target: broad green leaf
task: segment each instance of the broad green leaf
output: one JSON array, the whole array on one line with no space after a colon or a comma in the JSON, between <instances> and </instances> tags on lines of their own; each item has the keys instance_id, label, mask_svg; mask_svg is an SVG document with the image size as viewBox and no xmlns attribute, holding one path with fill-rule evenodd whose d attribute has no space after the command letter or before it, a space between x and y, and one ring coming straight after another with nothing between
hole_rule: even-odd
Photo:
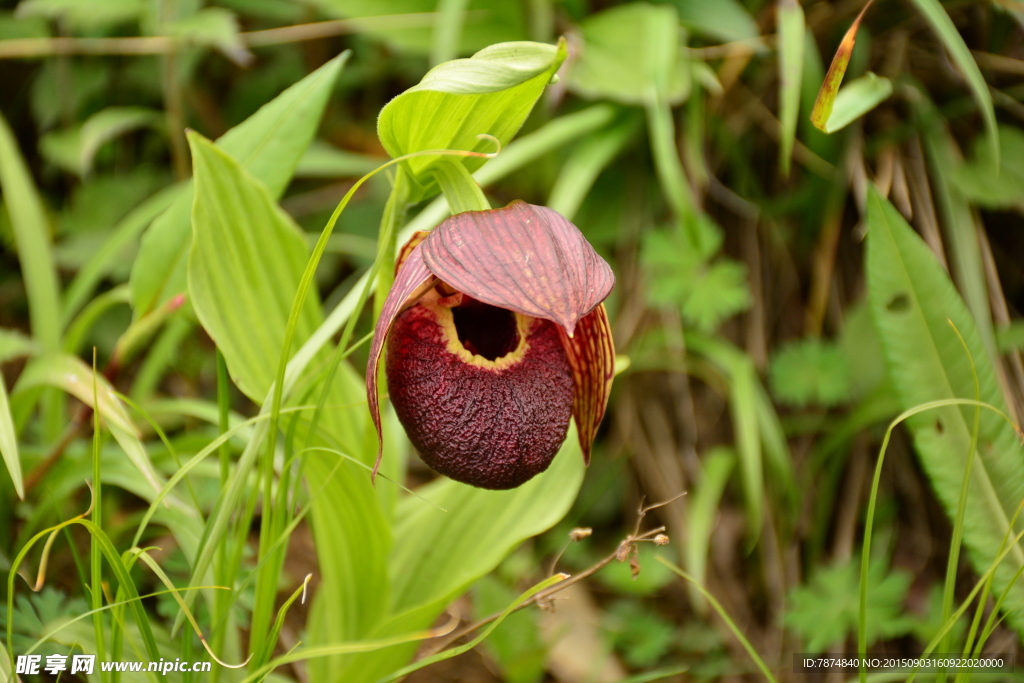
<instances>
[{"instance_id":1,"label":"broad green leaf","mask_svg":"<svg viewBox=\"0 0 1024 683\"><path fill-rule=\"evenodd\" d=\"M104 144L130 131L145 127L161 127L165 118L160 112L142 107L109 107L94 114L79 126L46 134L40 140L40 151L50 162L80 177L84 177L91 172L95 155Z\"/></svg>"},{"instance_id":2,"label":"broad green leaf","mask_svg":"<svg viewBox=\"0 0 1024 683\"><path fill-rule=\"evenodd\" d=\"M974 320L930 249L905 222L899 212L871 187L868 197L867 275L871 310L880 334L889 370L903 410L934 400L975 397L971 358L976 368L981 400L1004 411L1004 400ZM975 570L984 573L993 562L1009 529L1009 522L1024 496L1024 452L1013 427L991 412L982 409L978 444L967 501L963 540ZM952 520L955 514L970 447L974 410L970 407L946 407L913 415L907 420L920 460L936 494ZM1024 564L1024 549L1015 545L994 574L994 589L998 592L1006 588L1015 571ZM1017 609L1006 614L1009 622L1019 633L1024 631L1024 617ZM1019 604L1024 597L1024 587L1017 583L1010 590L1009 605ZM968 357L950 322L961 333L972 358Z\"/></svg>"},{"instance_id":3,"label":"broad green leaf","mask_svg":"<svg viewBox=\"0 0 1024 683\"><path fill-rule=\"evenodd\" d=\"M307 243L300 229L275 203L269 191L225 152L195 132L188 133L194 168L195 198L192 215L193 236L188 265L189 297L200 321L223 353L233 380L253 401L261 402L274 382L275 364L283 342L287 316L308 257ZM311 294L305 302L296 335L297 345L306 339L320 320L316 297Z\"/></svg>"},{"instance_id":4,"label":"broad green leaf","mask_svg":"<svg viewBox=\"0 0 1024 683\"><path fill-rule=\"evenodd\" d=\"M852 81L839 90L824 129L828 133L835 133L873 109L892 94L893 88L891 81L887 78L878 76L871 71L863 76Z\"/></svg>"},{"instance_id":5,"label":"broad green leaf","mask_svg":"<svg viewBox=\"0 0 1024 683\"><path fill-rule=\"evenodd\" d=\"M91 30L102 29L138 20L145 10L144 0L90 0L86 3L79 0L23 0L16 9L16 16L41 16L60 20L64 25L73 30Z\"/></svg>"},{"instance_id":6,"label":"broad green leaf","mask_svg":"<svg viewBox=\"0 0 1024 683\"><path fill-rule=\"evenodd\" d=\"M689 502L689 514L685 552L685 568L698 582L703 583L706 577L706 570L711 537L717 518L718 506L736 461L735 453L731 449L722 447L713 449L702 458L702 473ZM707 608L705 601L698 591L691 589L691 605L705 613Z\"/></svg>"},{"instance_id":7,"label":"broad green leaf","mask_svg":"<svg viewBox=\"0 0 1024 683\"><path fill-rule=\"evenodd\" d=\"M11 413L7 392L1 377L0 379L0 453L13 482L17 494L20 499L24 499L24 490L18 446L18 436Z\"/></svg>"},{"instance_id":8,"label":"broad green leaf","mask_svg":"<svg viewBox=\"0 0 1024 683\"><path fill-rule=\"evenodd\" d=\"M44 351L56 351L60 345L59 293L57 275L53 261L49 225L43 204L11 130L4 118L0 115L0 190L10 218L10 224L14 234L24 282L29 303L29 313L33 337Z\"/></svg>"},{"instance_id":9,"label":"broad green leaf","mask_svg":"<svg viewBox=\"0 0 1024 683\"><path fill-rule=\"evenodd\" d=\"M812 337L785 344L772 357L769 372L773 393L782 402L799 407L814 405L829 407L843 403L849 399L851 375L847 358L842 349L836 344Z\"/></svg>"},{"instance_id":10,"label":"broad green leaf","mask_svg":"<svg viewBox=\"0 0 1024 683\"><path fill-rule=\"evenodd\" d=\"M711 2L704 0L669 0L678 9L680 20L685 27L692 31L713 39L725 41L755 41L759 38L760 32L754 19L744 6L736 0L715 0Z\"/></svg>"},{"instance_id":11,"label":"broad green leaf","mask_svg":"<svg viewBox=\"0 0 1024 683\"><path fill-rule=\"evenodd\" d=\"M490 46L471 57L444 63L430 70L419 83L392 100L382 109L378 119L378 134L383 145L392 157L428 150L450 149L495 152L493 141L477 137L490 134L505 146L520 128L536 102L566 56L566 47L563 40L556 46L527 42L504 43ZM439 191L433 174L440 155L418 156L403 162L415 187L409 201L417 201ZM460 160L471 173L481 167L487 159L476 157L465 157Z\"/></svg>"},{"instance_id":12,"label":"broad green leaf","mask_svg":"<svg viewBox=\"0 0 1024 683\"><path fill-rule=\"evenodd\" d=\"M599 175L615 158L635 135L639 127L639 119L633 115L605 129L597 131L576 145L562 167L549 195L547 206L557 211L571 221Z\"/></svg>"},{"instance_id":13,"label":"broad green leaf","mask_svg":"<svg viewBox=\"0 0 1024 683\"><path fill-rule=\"evenodd\" d=\"M1024 185L1024 131L1015 126L1004 125L999 127L1000 154L998 160L992 158L987 138L975 137L973 159L956 166L951 176L951 180L956 189L966 198L983 207L991 209L1016 209L1024 212L1024 194L1021 190Z\"/></svg>"},{"instance_id":14,"label":"broad green leaf","mask_svg":"<svg viewBox=\"0 0 1024 683\"><path fill-rule=\"evenodd\" d=\"M819 653L834 645L839 645L856 630L859 606L858 593L858 571L860 563L848 561L842 564L818 569L806 584L794 588L789 595L785 623L802 636L808 652ZM868 607L869 644L880 638L893 638L905 635L913 628L915 621L905 613L904 602L912 578L908 572L898 569L887 571L884 560L873 558L868 572L872 587Z\"/></svg>"},{"instance_id":15,"label":"broad green leaf","mask_svg":"<svg viewBox=\"0 0 1024 683\"><path fill-rule=\"evenodd\" d=\"M683 32L679 24L679 16L673 5L652 5L642 1L612 8L590 16L581 23L584 45L581 56L573 65L570 77L570 88L587 98L607 98L626 104L652 104L660 100L672 104L678 104L688 97L691 86L690 62L680 48Z\"/></svg>"},{"instance_id":16,"label":"broad green leaf","mask_svg":"<svg viewBox=\"0 0 1024 683\"><path fill-rule=\"evenodd\" d=\"M430 625L444 608L480 578L491 571L522 541L546 530L558 522L568 511L581 485L584 471L574 427L549 470L516 489L508 491L487 491L442 478L417 490L418 494L447 513L411 495L401 500L396 511L393 549L388 563L389 573L391 616L376 629L372 637L402 632L412 624ZM333 670L332 680L338 683L372 683L409 659L416 650L415 643L347 658L343 668Z\"/></svg>"},{"instance_id":17,"label":"broad green leaf","mask_svg":"<svg viewBox=\"0 0 1024 683\"><path fill-rule=\"evenodd\" d=\"M912 0L917 9L924 15L964 77L981 112L985 125L989 151L997 167L1000 154L997 124L992 98L988 85L957 28L939 0Z\"/></svg>"},{"instance_id":18,"label":"broad green leaf","mask_svg":"<svg viewBox=\"0 0 1024 683\"><path fill-rule=\"evenodd\" d=\"M366 33L381 38L403 50L425 55L431 52L440 15L438 0L388 0L387 4L376 0L313 0L313 4L332 16L352 21ZM527 39L526 7L518 0L469 0L466 4L466 14L457 47L457 54L468 54L497 43Z\"/></svg>"},{"instance_id":19,"label":"broad green leaf","mask_svg":"<svg viewBox=\"0 0 1024 683\"><path fill-rule=\"evenodd\" d=\"M844 36L835 54L821 86L811 112L810 119L814 126L825 132L839 90L853 51L859 26L866 12L874 0L868 0Z\"/></svg>"},{"instance_id":20,"label":"broad green leaf","mask_svg":"<svg viewBox=\"0 0 1024 683\"><path fill-rule=\"evenodd\" d=\"M951 177L959 162L959 150L953 137L932 103L924 97L917 101L922 141L929 162L929 179L934 189L933 196L940 218L946 243L953 279L973 316L989 358L995 360L997 356L988 289L978 236L979 228L975 214L965 197L959 193Z\"/></svg>"},{"instance_id":21,"label":"broad green leaf","mask_svg":"<svg viewBox=\"0 0 1024 683\"><path fill-rule=\"evenodd\" d=\"M249 64L254 58L240 38L237 18L233 12L221 7L206 7L189 16L178 20L169 24L166 29L168 33L190 44L215 48L237 64L244 66Z\"/></svg>"},{"instance_id":22,"label":"broad green leaf","mask_svg":"<svg viewBox=\"0 0 1024 683\"><path fill-rule=\"evenodd\" d=\"M481 186L485 187L505 177L549 152L597 130L614 120L616 109L610 104L598 104L580 111L555 118L537 130L515 140L495 158L489 161L475 173L474 177ZM437 225L449 215L449 208L444 197L437 197L404 226L397 239L397 244L404 244L416 230L429 230Z\"/></svg>"},{"instance_id":23,"label":"broad green leaf","mask_svg":"<svg viewBox=\"0 0 1024 683\"><path fill-rule=\"evenodd\" d=\"M244 122L229 131L216 143L268 189L272 198L280 197L305 149L312 140L337 77L349 54L345 52L286 90ZM139 253L133 266L130 283L136 318L142 316L170 298L186 291L186 260L191 239L191 218L193 192L190 186L150 227L143 238Z\"/></svg>"},{"instance_id":24,"label":"broad green leaf","mask_svg":"<svg viewBox=\"0 0 1024 683\"><path fill-rule=\"evenodd\" d=\"M799 115L805 40L805 20L803 10L798 0L778 0L777 18L779 69L779 117L781 128L780 157L780 168L788 177Z\"/></svg>"},{"instance_id":25,"label":"broad green leaf","mask_svg":"<svg viewBox=\"0 0 1024 683\"><path fill-rule=\"evenodd\" d=\"M115 266L126 250L155 218L165 211L181 194L190 188L186 183L178 183L156 193L135 207L114 226L109 237L103 245L76 274L65 291L62 318L63 325L67 326L80 308L85 305L97 285Z\"/></svg>"}]
</instances>

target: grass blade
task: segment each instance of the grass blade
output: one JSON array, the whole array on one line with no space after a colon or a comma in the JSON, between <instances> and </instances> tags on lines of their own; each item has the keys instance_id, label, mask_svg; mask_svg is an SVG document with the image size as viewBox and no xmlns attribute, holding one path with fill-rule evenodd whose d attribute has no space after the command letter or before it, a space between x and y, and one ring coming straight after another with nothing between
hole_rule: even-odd
<instances>
[{"instance_id":1,"label":"grass blade","mask_svg":"<svg viewBox=\"0 0 1024 683\"><path fill-rule=\"evenodd\" d=\"M966 80L979 107L985 124L987 141L996 167L999 166L1000 151L997 124L992 98L987 84L968 48L954 23L938 0L911 0L932 27Z\"/></svg>"},{"instance_id":2,"label":"grass blade","mask_svg":"<svg viewBox=\"0 0 1024 683\"><path fill-rule=\"evenodd\" d=\"M802 8L798 0L779 0L777 14L779 67L780 109L779 118L781 126L780 157L780 168L785 176L789 175L799 113L805 40L805 20Z\"/></svg>"}]
</instances>

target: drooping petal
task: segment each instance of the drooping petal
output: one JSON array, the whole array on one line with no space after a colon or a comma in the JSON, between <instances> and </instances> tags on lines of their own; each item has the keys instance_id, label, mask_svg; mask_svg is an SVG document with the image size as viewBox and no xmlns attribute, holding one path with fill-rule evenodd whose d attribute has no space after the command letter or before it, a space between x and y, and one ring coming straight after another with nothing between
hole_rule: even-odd
<instances>
[{"instance_id":1,"label":"drooping petal","mask_svg":"<svg viewBox=\"0 0 1024 683\"><path fill-rule=\"evenodd\" d=\"M424 262L432 273L455 289L483 302L530 316L550 320L562 326L569 335L573 335L577 322L606 298L614 284L614 276L609 266L594 250L575 226L555 211L516 200L503 209L459 213L443 222L421 246Z\"/></svg>"},{"instance_id":2,"label":"drooping petal","mask_svg":"<svg viewBox=\"0 0 1024 683\"><path fill-rule=\"evenodd\" d=\"M614 344L605 306L601 304L579 321L575 334L571 339L563 333L562 341L573 374L574 386L574 400L573 413L576 421L579 440L585 461L589 465L592 443L605 412L611 389L614 373L615 355Z\"/></svg>"},{"instance_id":3,"label":"drooping petal","mask_svg":"<svg viewBox=\"0 0 1024 683\"><path fill-rule=\"evenodd\" d=\"M379 407L377 369L386 338L395 320L399 314L411 306L435 285L436 279L427 268L421 256L421 249L418 245L407 254L384 303L376 325L365 377L369 408L378 438L378 451L371 478L376 477L382 454L382 437Z\"/></svg>"},{"instance_id":4,"label":"drooping petal","mask_svg":"<svg viewBox=\"0 0 1024 683\"><path fill-rule=\"evenodd\" d=\"M399 251L395 266L395 271L396 275L400 271L402 266L414 249L428 237L429 237L432 231L415 231L410 239L403 245Z\"/></svg>"}]
</instances>

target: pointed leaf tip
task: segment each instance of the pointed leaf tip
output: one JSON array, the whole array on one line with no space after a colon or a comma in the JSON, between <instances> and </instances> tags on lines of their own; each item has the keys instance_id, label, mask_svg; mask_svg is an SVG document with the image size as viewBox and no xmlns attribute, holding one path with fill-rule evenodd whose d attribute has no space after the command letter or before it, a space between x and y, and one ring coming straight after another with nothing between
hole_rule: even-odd
<instances>
[{"instance_id":1,"label":"pointed leaf tip","mask_svg":"<svg viewBox=\"0 0 1024 683\"><path fill-rule=\"evenodd\" d=\"M534 317L550 320L560 325L571 339L578 322L606 298L614 285L615 279L611 269L574 225L554 210L515 200L503 209L464 212L446 219L421 246L423 259L430 272L457 290L486 303Z\"/></svg>"}]
</instances>

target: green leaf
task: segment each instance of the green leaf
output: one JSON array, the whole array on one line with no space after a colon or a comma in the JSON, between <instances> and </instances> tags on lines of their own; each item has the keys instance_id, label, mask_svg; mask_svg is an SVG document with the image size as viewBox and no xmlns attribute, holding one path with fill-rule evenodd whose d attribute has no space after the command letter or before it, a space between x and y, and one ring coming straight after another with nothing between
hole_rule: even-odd
<instances>
[{"instance_id":1,"label":"green leaf","mask_svg":"<svg viewBox=\"0 0 1024 683\"><path fill-rule=\"evenodd\" d=\"M799 0L779 0L777 12L778 45L779 59L779 117L781 128L780 157L780 168L788 177L798 120L803 72L805 37L805 18Z\"/></svg>"},{"instance_id":2,"label":"green leaf","mask_svg":"<svg viewBox=\"0 0 1024 683\"><path fill-rule=\"evenodd\" d=\"M509 683L537 683L543 678L547 650L541 641L535 613L529 610L521 610L508 616L492 633L484 645L499 665L503 679ZM480 579L473 588L474 617L482 619L502 610L516 599L516 593L492 575L487 575Z\"/></svg>"},{"instance_id":3,"label":"green leaf","mask_svg":"<svg viewBox=\"0 0 1024 683\"><path fill-rule=\"evenodd\" d=\"M671 0L671 4L675 5L679 12L680 22L689 29L710 38L729 42L745 40L753 41L759 38L760 32L754 19L744 6L736 0L716 0L712 3L705 0Z\"/></svg>"},{"instance_id":4,"label":"green leaf","mask_svg":"<svg viewBox=\"0 0 1024 683\"><path fill-rule=\"evenodd\" d=\"M996 117L989 87L957 28L939 0L912 0L914 4L924 16L935 32L964 77L981 112L985 125L989 151L998 167L1000 152Z\"/></svg>"},{"instance_id":5,"label":"green leaf","mask_svg":"<svg viewBox=\"0 0 1024 683\"><path fill-rule=\"evenodd\" d=\"M722 321L749 308L751 300L747 284L747 273L745 264L726 258L722 258L707 267L693 283L691 294L681 308L684 319L706 332L713 332Z\"/></svg>"},{"instance_id":6,"label":"green leaf","mask_svg":"<svg viewBox=\"0 0 1024 683\"><path fill-rule=\"evenodd\" d=\"M855 79L839 90L824 129L828 133L835 133L873 109L892 94L893 88L891 81L887 78L878 76L870 71L863 76Z\"/></svg>"},{"instance_id":7,"label":"green leaf","mask_svg":"<svg viewBox=\"0 0 1024 683\"><path fill-rule=\"evenodd\" d=\"M616 648L622 652L625 662L633 668L645 668L655 665L672 649L676 639L676 625L660 615L658 611L635 600L617 600L610 605L602 620L605 631L609 633ZM675 579L675 575L665 564L658 564L659 569L669 579Z\"/></svg>"},{"instance_id":8,"label":"green leaf","mask_svg":"<svg viewBox=\"0 0 1024 683\"><path fill-rule=\"evenodd\" d=\"M975 137L973 159L959 164L954 168L951 178L952 183L965 198L985 208L994 209L1011 209L1024 210L1024 193L1020 192L1024 184L1024 132L1018 126L999 126L1000 156L993 159L987 138Z\"/></svg>"},{"instance_id":9,"label":"green leaf","mask_svg":"<svg viewBox=\"0 0 1024 683\"><path fill-rule=\"evenodd\" d=\"M0 328L0 364L19 357L39 353L40 349L33 341L18 330Z\"/></svg>"},{"instance_id":10,"label":"green leaf","mask_svg":"<svg viewBox=\"0 0 1024 683\"><path fill-rule=\"evenodd\" d=\"M929 161L929 179L934 189L933 195L948 246L947 253L953 278L973 316L989 358L994 361L997 355L987 282L978 235L979 226L974 212L964 196L958 192L951 176L957 167L959 159L959 148L934 105L924 96L915 100L921 121L922 141Z\"/></svg>"},{"instance_id":11,"label":"green leaf","mask_svg":"<svg viewBox=\"0 0 1024 683\"><path fill-rule=\"evenodd\" d=\"M381 38L405 51L428 55L434 46L436 28L439 17L428 14L439 11L437 0L389 0L386 4L376 0L314 0L314 4L330 15L340 19L351 20L366 33ZM466 14L457 47L457 54L468 54L494 44L527 39L527 24L524 5L518 0L470 0L466 5Z\"/></svg>"},{"instance_id":12,"label":"green leaf","mask_svg":"<svg viewBox=\"0 0 1024 683\"><path fill-rule=\"evenodd\" d=\"M468 58L444 63L430 70L419 83L392 100L382 109L378 119L378 136L392 158L420 151L445 149L495 152L493 141L478 138L483 134L492 136L505 146L520 128L548 83L566 56L564 40L558 47L539 43L521 42L493 45ZM432 175L441 156L425 155L403 162L415 186L409 201L418 201L439 191ZM478 157L464 157L461 161L471 173L480 168L487 159Z\"/></svg>"},{"instance_id":13,"label":"green leaf","mask_svg":"<svg viewBox=\"0 0 1024 683\"><path fill-rule=\"evenodd\" d=\"M54 351L60 348L59 288L51 250L50 226L40 197L10 128L4 118L0 115L0 186L15 238L29 305L29 313L33 337L44 351Z\"/></svg>"},{"instance_id":14,"label":"green leaf","mask_svg":"<svg viewBox=\"0 0 1024 683\"><path fill-rule=\"evenodd\" d=\"M278 198L284 191L300 158L314 135L334 84L350 53L345 52L286 90L244 122L229 131L217 141L217 146L239 162L244 169L266 186L272 198ZM139 253L133 266L130 283L136 318L140 317L172 297L186 290L186 260L191 240L191 218L193 191L189 187L150 227L143 238Z\"/></svg>"},{"instance_id":15,"label":"green leaf","mask_svg":"<svg viewBox=\"0 0 1024 683\"><path fill-rule=\"evenodd\" d=\"M749 526L749 536L752 544L759 537L763 515L765 489L761 426L764 421L760 383L752 359L745 353L720 338L692 332L686 334L686 344L688 349L707 358L723 373L728 384L728 398L739 459L741 480L745 499Z\"/></svg>"},{"instance_id":16,"label":"green leaf","mask_svg":"<svg viewBox=\"0 0 1024 683\"><path fill-rule=\"evenodd\" d=\"M950 322L962 333L977 371L981 401L1005 411L1003 397L974 320L929 248L906 223L898 211L871 187L868 197L867 273L871 310L880 333L889 371L904 410L934 400L975 397L975 385L970 362ZM963 541L975 570L983 573L995 559L1015 510L1024 496L1024 452L1013 427L988 410L982 410L978 445L965 512ZM973 407L946 407L913 415L907 420L924 470L951 520L955 515L970 446L974 411ZM1015 545L995 572L993 584L997 592L1006 588L1014 572L1024 564L1024 549ZM1024 617L1016 610L1008 613L1007 620L1018 632L1024 632ZM1016 583L1010 590L1009 605L1024 600L1024 587Z\"/></svg>"},{"instance_id":17,"label":"green leaf","mask_svg":"<svg viewBox=\"0 0 1024 683\"><path fill-rule=\"evenodd\" d=\"M154 110L142 107L108 107L94 114L80 126L49 133L40 138L40 151L50 162L80 177L84 177L91 172L95 155L104 144L130 131L145 127L162 127L164 119L162 114Z\"/></svg>"},{"instance_id":18,"label":"green leaf","mask_svg":"<svg viewBox=\"0 0 1024 683\"><path fill-rule=\"evenodd\" d=\"M862 9L847 31L840 43L822 83L812 108L810 119L814 126L824 132L833 109L834 103L853 51L859 26L866 12L874 0L869 0ZM808 34L809 39L814 37ZM817 51L808 51L814 53Z\"/></svg>"},{"instance_id":19,"label":"green leaf","mask_svg":"<svg viewBox=\"0 0 1024 683\"><path fill-rule=\"evenodd\" d=\"M60 19L69 29L90 31L110 27L137 20L141 17L145 7L142 0L90 0L84 3L79 0L23 0L17 7L16 16L42 16L52 19Z\"/></svg>"},{"instance_id":20,"label":"green leaf","mask_svg":"<svg viewBox=\"0 0 1024 683\"><path fill-rule=\"evenodd\" d=\"M639 2L615 7L587 17L580 25L585 44L580 57L571 70L570 88L585 97L613 99L624 104L650 104L659 99L676 105L688 97L691 85L689 61L680 48L679 15L672 5L655 5Z\"/></svg>"},{"instance_id":21,"label":"green leaf","mask_svg":"<svg viewBox=\"0 0 1024 683\"><path fill-rule=\"evenodd\" d=\"M12 401L17 401L20 396L31 393L33 389L46 386L59 388L98 411L112 435L152 489L158 493L163 485L163 478L154 467L125 408L107 379L101 375L94 375L92 369L76 356L59 352L45 354L32 359L23 370L11 395ZM93 400L93 383L96 383L98 407Z\"/></svg>"},{"instance_id":22,"label":"green leaf","mask_svg":"<svg viewBox=\"0 0 1024 683\"><path fill-rule=\"evenodd\" d=\"M998 347L1001 353L1013 351L1018 351L1024 349L1024 321L1018 320L1014 320L1006 327L1001 328L996 330L996 336ZM2 353L0 353L0 358L3 358Z\"/></svg>"},{"instance_id":23,"label":"green leaf","mask_svg":"<svg viewBox=\"0 0 1024 683\"><path fill-rule=\"evenodd\" d=\"M169 34L193 45L215 48L237 64L247 66L254 58L240 38L237 18L233 12L221 7L208 7L199 10L192 15L169 24L166 29Z\"/></svg>"},{"instance_id":24,"label":"green leaf","mask_svg":"<svg viewBox=\"0 0 1024 683\"><path fill-rule=\"evenodd\" d=\"M191 188L185 183L178 183L156 193L135 207L112 228L110 235L99 250L80 268L65 291L62 318L63 325L67 326L81 307L85 305L98 283L115 268L127 249L154 219L162 213L184 192Z\"/></svg>"},{"instance_id":25,"label":"green leaf","mask_svg":"<svg viewBox=\"0 0 1024 683\"><path fill-rule=\"evenodd\" d=\"M0 378L0 452L14 485L16 493L20 499L24 500L24 490L18 446L18 436L11 414L7 391L1 376Z\"/></svg>"},{"instance_id":26,"label":"green leaf","mask_svg":"<svg viewBox=\"0 0 1024 683\"><path fill-rule=\"evenodd\" d=\"M289 310L308 258L307 243L300 229L275 203L269 191L225 152L195 132L188 134L194 169L195 199L192 215L193 236L188 265L189 295L198 318L223 354L234 383L251 399L261 403L275 380L275 362L282 346L287 317L281 313ZM296 346L306 340L320 321L316 295L309 293L296 332Z\"/></svg>"},{"instance_id":27,"label":"green leaf","mask_svg":"<svg viewBox=\"0 0 1024 683\"><path fill-rule=\"evenodd\" d=\"M846 355L837 345L817 338L808 338L786 344L772 356L769 372L773 392L780 401L799 407L814 405L829 407L841 404L848 400L850 395L850 372Z\"/></svg>"},{"instance_id":28,"label":"green leaf","mask_svg":"<svg viewBox=\"0 0 1024 683\"><path fill-rule=\"evenodd\" d=\"M517 489L506 491L487 491L442 478L417 490L417 494L439 507L431 506L420 498L409 496L400 501L395 513L393 550L388 561L391 615L373 631L373 637L405 632L412 624L430 625L444 608L483 576L491 571L521 542L552 527L567 513L582 483L584 468L575 431L573 427L550 469ZM347 658L343 667L333 669L332 681L348 683L372 683L410 658L416 649L415 643ZM325 609L338 609L335 604Z\"/></svg>"},{"instance_id":29,"label":"green leaf","mask_svg":"<svg viewBox=\"0 0 1024 683\"><path fill-rule=\"evenodd\" d=\"M805 585L794 588L789 595L785 624L804 637L804 646L808 652L819 653L840 642L856 631L859 609L859 560L817 570ZM907 572L897 569L887 573L884 560L876 558L870 563L869 578L873 590L869 593L868 616L868 638L869 644L880 638L894 638L907 634L914 626L914 619L904 613L903 604L912 578Z\"/></svg>"},{"instance_id":30,"label":"green leaf","mask_svg":"<svg viewBox=\"0 0 1024 683\"><path fill-rule=\"evenodd\" d=\"M562 167L549 195L547 206L557 211L571 221L599 175L619 154L633 138L638 130L640 121L638 117L631 116L589 136L575 146Z\"/></svg>"},{"instance_id":31,"label":"green leaf","mask_svg":"<svg viewBox=\"0 0 1024 683\"><path fill-rule=\"evenodd\" d=\"M700 583L705 582L710 539L716 523L718 506L736 461L735 453L730 448L720 447L712 450L702 458L702 474L691 497L689 510L688 533L686 540L685 563L688 573ZM691 603L704 614L707 610L703 595L691 587Z\"/></svg>"}]
</instances>

